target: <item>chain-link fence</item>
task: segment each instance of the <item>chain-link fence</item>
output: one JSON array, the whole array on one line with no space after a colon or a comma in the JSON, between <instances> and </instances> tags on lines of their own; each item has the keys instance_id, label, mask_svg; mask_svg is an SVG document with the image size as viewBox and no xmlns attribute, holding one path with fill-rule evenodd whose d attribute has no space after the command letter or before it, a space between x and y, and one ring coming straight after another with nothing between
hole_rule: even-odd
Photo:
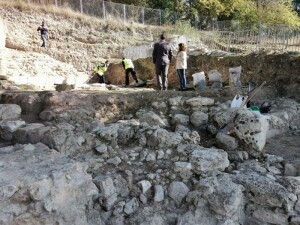
<instances>
[{"instance_id":1,"label":"chain-link fence","mask_svg":"<svg viewBox=\"0 0 300 225\"><path fill-rule=\"evenodd\" d=\"M231 52L240 52L251 51L261 49L268 49L300 52L300 28L293 29L286 26L274 26L264 27L259 23L253 24L242 23L233 20L227 21L218 21L214 18L210 17L199 17L190 20L191 26L196 28L194 34L188 34L195 43L204 43L210 49L216 49ZM29 3L48 4L53 4L59 7L69 7L74 10L104 19L116 19L130 23L135 22L150 25L156 25L175 24L179 17L177 14L171 11L154 9L104 1L102 0L25 0ZM201 32L205 30L207 32Z\"/></svg>"},{"instance_id":2,"label":"chain-link fence","mask_svg":"<svg viewBox=\"0 0 300 225\"><path fill-rule=\"evenodd\" d=\"M257 29L250 30L246 30L231 32L233 31L220 31L200 32L199 37L203 43L207 46L208 49L212 49L238 53L239 52L246 52L263 49L268 49L272 50L283 51L300 52L300 28L289 28L284 26L262 27L262 26Z\"/></svg>"},{"instance_id":3,"label":"chain-link fence","mask_svg":"<svg viewBox=\"0 0 300 225\"><path fill-rule=\"evenodd\" d=\"M175 13L171 11L165 10L154 9L123 4L111 2L107 2L102 0L26 0L27 3L48 4L52 4L58 7L68 7L76 11L104 19L109 19L111 18L120 20L124 22L132 23L132 22L144 24L149 25L155 25L174 24L179 16Z\"/></svg>"}]
</instances>

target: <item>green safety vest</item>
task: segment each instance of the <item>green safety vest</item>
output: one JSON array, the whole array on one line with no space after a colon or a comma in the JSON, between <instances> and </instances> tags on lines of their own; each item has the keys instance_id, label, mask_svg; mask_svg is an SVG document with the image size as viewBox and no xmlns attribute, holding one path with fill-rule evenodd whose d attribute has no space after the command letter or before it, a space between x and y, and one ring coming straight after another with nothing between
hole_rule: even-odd
<instances>
[{"instance_id":1,"label":"green safety vest","mask_svg":"<svg viewBox=\"0 0 300 225\"><path fill-rule=\"evenodd\" d=\"M125 59L123 60L125 67L125 69L131 68L135 68L134 67L133 63L131 59Z\"/></svg>"},{"instance_id":2,"label":"green safety vest","mask_svg":"<svg viewBox=\"0 0 300 225\"><path fill-rule=\"evenodd\" d=\"M105 71L107 71L107 67L106 64L100 64L99 66L99 64L95 66L94 71L95 72L101 76L103 76Z\"/></svg>"}]
</instances>

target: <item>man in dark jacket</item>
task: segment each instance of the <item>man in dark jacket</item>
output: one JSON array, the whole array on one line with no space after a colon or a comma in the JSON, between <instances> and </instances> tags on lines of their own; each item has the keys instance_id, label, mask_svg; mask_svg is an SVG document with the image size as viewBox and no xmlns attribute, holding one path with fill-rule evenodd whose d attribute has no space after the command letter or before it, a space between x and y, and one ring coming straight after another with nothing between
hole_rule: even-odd
<instances>
[{"instance_id":1,"label":"man in dark jacket","mask_svg":"<svg viewBox=\"0 0 300 225\"><path fill-rule=\"evenodd\" d=\"M41 33L41 38L43 42L43 43L41 47L46 47L45 44L46 46L46 41L48 37L47 36L48 30L44 23L44 20L41 25L38 27L37 31L40 31Z\"/></svg>"},{"instance_id":2,"label":"man in dark jacket","mask_svg":"<svg viewBox=\"0 0 300 225\"><path fill-rule=\"evenodd\" d=\"M155 63L155 70L157 78L157 86L158 90L167 90L168 86L168 73L169 65L172 59L172 54L171 45L167 42L165 40L165 36L162 34L160 37L160 41L154 44L153 55L152 53L153 61L154 65Z\"/></svg>"}]
</instances>

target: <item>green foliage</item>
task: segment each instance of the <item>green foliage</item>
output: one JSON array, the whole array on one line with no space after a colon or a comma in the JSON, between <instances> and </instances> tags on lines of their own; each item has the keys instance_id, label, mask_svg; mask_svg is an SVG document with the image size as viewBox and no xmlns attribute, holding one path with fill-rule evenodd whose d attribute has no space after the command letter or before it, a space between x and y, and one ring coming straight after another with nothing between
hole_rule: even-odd
<instances>
[{"instance_id":1,"label":"green foliage","mask_svg":"<svg viewBox=\"0 0 300 225\"><path fill-rule=\"evenodd\" d=\"M137 0L139 1L133 0L112 0L112 2L125 4L130 5L134 5L138 6L143 7L147 6L147 0Z\"/></svg>"},{"instance_id":2,"label":"green foliage","mask_svg":"<svg viewBox=\"0 0 300 225\"><path fill-rule=\"evenodd\" d=\"M276 1L271 1L266 3L268 4L257 4L256 10L257 16L262 23L265 24L283 24L291 26L299 26L300 24L300 19L297 14L293 7L290 0L278 0Z\"/></svg>"},{"instance_id":3,"label":"green foliage","mask_svg":"<svg viewBox=\"0 0 300 225\"><path fill-rule=\"evenodd\" d=\"M260 22L264 24L285 24L291 26L299 26L300 20L292 4L291 0L214 0L165 0L163 1L159 0L113 0L111 1L127 4L158 9L167 10L179 13L179 17L187 20L198 19L204 17L216 17L223 20L229 20L233 19L241 21L241 23L256 23ZM300 0L292 0L295 2L300 4Z\"/></svg>"},{"instance_id":4,"label":"green foliage","mask_svg":"<svg viewBox=\"0 0 300 225\"><path fill-rule=\"evenodd\" d=\"M260 22L264 24L283 24L291 26L300 26L300 20L296 12L293 7L292 2L289 0L263 1L261 0L192 0L190 6L191 7L190 12L197 16L206 16L239 20L243 23L256 23Z\"/></svg>"}]
</instances>

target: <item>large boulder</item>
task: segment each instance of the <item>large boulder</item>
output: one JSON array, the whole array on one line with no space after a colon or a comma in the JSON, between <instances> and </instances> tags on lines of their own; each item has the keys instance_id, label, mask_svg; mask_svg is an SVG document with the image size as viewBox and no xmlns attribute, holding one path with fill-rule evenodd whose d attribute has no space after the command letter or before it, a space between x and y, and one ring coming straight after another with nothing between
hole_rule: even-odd
<instances>
[{"instance_id":1,"label":"large boulder","mask_svg":"<svg viewBox=\"0 0 300 225\"><path fill-rule=\"evenodd\" d=\"M257 114L252 111L248 110L242 110L237 118L234 122L234 133L245 146L252 148L249 150L254 150L260 152L262 151L266 143L267 134L269 126L269 123L266 117L260 114Z\"/></svg>"},{"instance_id":2,"label":"large boulder","mask_svg":"<svg viewBox=\"0 0 300 225\"><path fill-rule=\"evenodd\" d=\"M19 105L13 104L1 104L0 107L0 120L12 120L19 119L21 115L21 111L22 111Z\"/></svg>"},{"instance_id":3,"label":"large boulder","mask_svg":"<svg viewBox=\"0 0 300 225\"><path fill-rule=\"evenodd\" d=\"M262 175L257 172L253 172L249 169L239 170L244 172L243 173L232 175L232 180L236 183L243 185L245 189L246 197L248 201L255 202L255 204L265 207L269 207L274 208L274 207L283 208L287 211L292 210L297 199L297 196L291 192L286 188L275 180L270 177Z\"/></svg>"},{"instance_id":4,"label":"large boulder","mask_svg":"<svg viewBox=\"0 0 300 225\"><path fill-rule=\"evenodd\" d=\"M90 175L86 173L87 168L85 164L68 159L62 156L57 152L40 143L33 145L15 145L15 150L8 154L1 154L1 160L0 181L0 209L1 213L0 220L0 224L47 224L88 225L88 217L86 209L93 199L93 196L97 194L98 190L93 183Z\"/></svg>"},{"instance_id":5,"label":"large boulder","mask_svg":"<svg viewBox=\"0 0 300 225\"><path fill-rule=\"evenodd\" d=\"M243 215L243 210L245 202L243 193L244 189L242 185L237 184L233 182L227 174L218 174L217 176L213 176L202 179L196 184L196 189L202 193L204 199L207 200L210 209L214 211L217 214L226 218L230 218L238 221L242 219Z\"/></svg>"}]
</instances>

